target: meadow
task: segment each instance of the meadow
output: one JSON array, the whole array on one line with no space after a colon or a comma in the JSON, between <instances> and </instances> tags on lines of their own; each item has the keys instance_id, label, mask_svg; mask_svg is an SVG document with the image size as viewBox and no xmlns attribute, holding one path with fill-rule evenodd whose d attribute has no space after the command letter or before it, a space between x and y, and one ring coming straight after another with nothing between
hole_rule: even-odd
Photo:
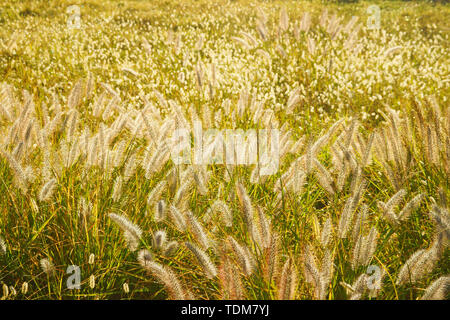
<instances>
[{"instance_id":1,"label":"meadow","mask_svg":"<svg viewBox=\"0 0 450 320\"><path fill-rule=\"evenodd\" d=\"M242 0L130 1L6 0L0 3L0 291L1 299L373 299L386 300L447 299L450 283L450 220L449 207L450 143L450 63L449 36L450 6L444 2L408 1L258 1ZM218 132L234 132L239 136L234 145L219 138ZM184 149L180 147L179 129L185 130ZM262 149L276 150L264 157ZM236 161L241 156L254 161Z\"/></svg>"}]
</instances>

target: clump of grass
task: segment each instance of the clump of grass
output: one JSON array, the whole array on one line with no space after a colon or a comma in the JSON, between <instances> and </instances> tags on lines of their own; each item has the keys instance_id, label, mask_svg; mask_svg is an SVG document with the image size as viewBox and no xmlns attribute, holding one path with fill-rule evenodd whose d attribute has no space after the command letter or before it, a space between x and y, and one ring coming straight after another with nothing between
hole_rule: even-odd
<instances>
[{"instance_id":1,"label":"clump of grass","mask_svg":"<svg viewBox=\"0 0 450 320\"><path fill-rule=\"evenodd\" d=\"M438 18L428 21L433 34L425 34L423 26L400 21L395 4L386 4L385 15L394 21L380 31L368 30L364 23L365 6L358 4L340 11L344 16L337 16L334 4L307 3L300 13L294 1L285 1L280 9L273 3L263 3L256 9L247 3L187 2L183 10L171 3L156 2L162 12L150 12L146 4L127 2L114 13L104 4L83 7L82 30L67 30L65 23L48 14L27 15L27 20L7 18L0 35L0 70L5 82L0 84L0 164L0 260L4 299L84 298L261 299L445 299L448 291L448 247L450 235L448 192L450 130L445 72L447 37ZM278 144L258 131L255 150L248 149L245 138L234 148L209 138L209 128L278 132ZM85 276L79 290L69 292L61 287L68 265L78 265ZM175 129L191 130L185 146L194 146L179 163L173 157L180 151ZM268 174L266 161L259 151L277 150L277 171ZM256 159L253 164L221 163L219 159L238 160L241 152ZM448 11L447 7L419 4L423 10L435 14ZM25 46L28 35L37 41L34 47ZM28 12L26 6L17 3L17 12ZM416 8L406 4L402 10L413 12ZM202 141L198 141L199 123L203 129ZM98 24L100 17L110 15L110 19ZM26 29L23 35L8 30ZM211 156L215 163L201 162ZM143 13L130 14L130 7Z\"/></svg>"}]
</instances>

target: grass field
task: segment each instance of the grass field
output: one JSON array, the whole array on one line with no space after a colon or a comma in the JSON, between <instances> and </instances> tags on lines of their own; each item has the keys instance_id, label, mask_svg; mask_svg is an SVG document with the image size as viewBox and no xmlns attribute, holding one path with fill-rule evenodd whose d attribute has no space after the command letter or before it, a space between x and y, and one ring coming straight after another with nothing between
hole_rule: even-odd
<instances>
[{"instance_id":1,"label":"grass field","mask_svg":"<svg viewBox=\"0 0 450 320\"><path fill-rule=\"evenodd\" d=\"M0 4L0 280L2 299L447 299L450 282L449 217L450 131L449 98L450 67L449 40L450 5L443 2L364 1L345 3L333 1L169 1L99 1L5 1ZM227 129L238 137L234 144L221 139ZM182 147L176 129L186 129L187 139ZM236 162L243 155L247 163Z\"/></svg>"}]
</instances>

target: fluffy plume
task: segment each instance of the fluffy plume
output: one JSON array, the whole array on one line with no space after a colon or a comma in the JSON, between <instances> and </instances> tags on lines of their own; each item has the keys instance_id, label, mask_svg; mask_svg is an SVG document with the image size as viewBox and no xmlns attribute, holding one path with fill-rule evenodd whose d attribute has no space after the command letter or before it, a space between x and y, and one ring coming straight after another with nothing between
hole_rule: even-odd
<instances>
[{"instance_id":1,"label":"fluffy plume","mask_svg":"<svg viewBox=\"0 0 450 320\"><path fill-rule=\"evenodd\" d=\"M211 242L206 233L204 229L200 223L190 210L189 212L189 209L186 213L188 223L190 232L193 234L195 238L201 246L205 250L209 248L211 244Z\"/></svg>"},{"instance_id":2,"label":"fluffy plume","mask_svg":"<svg viewBox=\"0 0 450 320\"><path fill-rule=\"evenodd\" d=\"M290 258L285 263L282 270L278 286L278 300L291 300L295 299L295 296L297 284L297 272Z\"/></svg>"},{"instance_id":3,"label":"fluffy plume","mask_svg":"<svg viewBox=\"0 0 450 320\"><path fill-rule=\"evenodd\" d=\"M159 230L155 232L153 236L153 247L157 250L161 250L166 245L167 237L166 231L162 230Z\"/></svg>"},{"instance_id":4,"label":"fluffy plume","mask_svg":"<svg viewBox=\"0 0 450 320\"><path fill-rule=\"evenodd\" d=\"M161 283L165 285L171 298L175 300L184 300L187 298L187 294L183 287L182 287L181 283L172 270L168 267L162 265L158 263L150 261L143 267L147 270L151 272Z\"/></svg>"},{"instance_id":5,"label":"fluffy plume","mask_svg":"<svg viewBox=\"0 0 450 320\"><path fill-rule=\"evenodd\" d=\"M164 248L163 254L168 257L172 256L176 253L179 248L179 243L176 241L171 241L167 243Z\"/></svg>"},{"instance_id":6,"label":"fluffy plume","mask_svg":"<svg viewBox=\"0 0 450 320\"><path fill-rule=\"evenodd\" d=\"M325 247L327 246L331 239L332 235L332 223L331 218L328 218L325 222L321 231L320 236L320 241L322 246Z\"/></svg>"},{"instance_id":7,"label":"fluffy plume","mask_svg":"<svg viewBox=\"0 0 450 320\"><path fill-rule=\"evenodd\" d=\"M215 266L211 260L206 253L195 245L189 242L184 243L188 249L195 255L206 276L210 279L216 277L217 275L217 270Z\"/></svg>"},{"instance_id":8,"label":"fluffy plume","mask_svg":"<svg viewBox=\"0 0 450 320\"><path fill-rule=\"evenodd\" d=\"M184 214L178 210L175 206L171 205L169 211L168 209L168 213L169 217L174 224L176 228L180 230L181 231L185 231L187 227L186 218Z\"/></svg>"},{"instance_id":9,"label":"fluffy plume","mask_svg":"<svg viewBox=\"0 0 450 320\"><path fill-rule=\"evenodd\" d=\"M406 194L406 191L403 189L401 189L386 203L379 201L378 204L379 207L386 218L388 220L392 223L396 224L400 224L401 221L405 221L414 210L419 206L420 202L424 197L424 194L419 194L410 200L397 215L394 210L394 209L400 202Z\"/></svg>"},{"instance_id":10,"label":"fluffy plume","mask_svg":"<svg viewBox=\"0 0 450 320\"><path fill-rule=\"evenodd\" d=\"M6 244L3 238L0 235L0 251L4 254L6 254L7 249Z\"/></svg>"},{"instance_id":11,"label":"fluffy plume","mask_svg":"<svg viewBox=\"0 0 450 320\"><path fill-rule=\"evenodd\" d=\"M238 198L242 211L244 215L244 220L246 224L249 233L256 242L259 242L258 236L255 229L254 220L254 209L249 196L245 188L241 183L236 183L236 194Z\"/></svg>"},{"instance_id":12,"label":"fluffy plume","mask_svg":"<svg viewBox=\"0 0 450 320\"><path fill-rule=\"evenodd\" d=\"M322 300L326 299L326 295L334 273L334 253L327 249L325 252L321 262L321 267L319 268L317 264L317 258L312 247L309 245L305 248L305 252L303 256L304 262L304 269L303 269L306 281L313 285L314 291L314 295L316 299Z\"/></svg>"},{"instance_id":13,"label":"fluffy plume","mask_svg":"<svg viewBox=\"0 0 450 320\"><path fill-rule=\"evenodd\" d=\"M138 253L138 257L137 258L140 265L145 268L149 266L149 265L153 260L153 256L149 250L145 249L141 249Z\"/></svg>"},{"instance_id":14,"label":"fluffy plume","mask_svg":"<svg viewBox=\"0 0 450 320\"><path fill-rule=\"evenodd\" d=\"M429 287L426 288L425 292L421 298L421 300L445 300L450 288L450 276L443 276L431 283Z\"/></svg>"},{"instance_id":15,"label":"fluffy plume","mask_svg":"<svg viewBox=\"0 0 450 320\"><path fill-rule=\"evenodd\" d=\"M211 218L217 215L221 218L226 227L231 227L233 222L233 216L231 211L227 204L223 201L219 200L216 200L211 206L208 210L203 218L205 222L209 222Z\"/></svg>"},{"instance_id":16,"label":"fluffy plume","mask_svg":"<svg viewBox=\"0 0 450 320\"><path fill-rule=\"evenodd\" d=\"M136 225L131 222L125 217L114 213L109 213L109 218L115 222L123 231L129 233L127 234L139 240L140 239L142 234L142 230Z\"/></svg>"},{"instance_id":17,"label":"fluffy plume","mask_svg":"<svg viewBox=\"0 0 450 320\"><path fill-rule=\"evenodd\" d=\"M42 270L48 275L52 275L54 274L56 270L53 263L48 259L46 258L44 258L40 260L40 265Z\"/></svg>"},{"instance_id":18,"label":"fluffy plume","mask_svg":"<svg viewBox=\"0 0 450 320\"><path fill-rule=\"evenodd\" d=\"M438 252L437 247L438 246L434 245L428 249L421 249L415 252L405 263L401 268L397 277L396 285L400 285L409 282L414 283L416 282L432 271L437 261L438 257Z\"/></svg>"},{"instance_id":19,"label":"fluffy plume","mask_svg":"<svg viewBox=\"0 0 450 320\"><path fill-rule=\"evenodd\" d=\"M155 213L154 217L156 222L159 222L165 219L166 218L166 214L167 206L165 201L164 200L160 200L155 206Z\"/></svg>"},{"instance_id":20,"label":"fluffy plume","mask_svg":"<svg viewBox=\"0 0 450 320\"><path fill-rule=\"evenodd\" d=\"M368 265L376 249L378 233L377 229L373 226L372 228L367 236L360 234L355 244L352 257L352 265L354 269L361 265Z\"/></svg>"},{"instance_id":21,"label":"fluffy plume","mask_svg":"<svg viewBox=\"0 0 450 320\"><path fill-rule=\"evenodd\" d=\"M228 239L228 243L230 244L233 251L235 255L238 260L242 270L245 275L249 275L253 272L254 266L254 260L249 251L245 246L239 244L233 237L229 236Z\"/></svg>"}]
</instances>

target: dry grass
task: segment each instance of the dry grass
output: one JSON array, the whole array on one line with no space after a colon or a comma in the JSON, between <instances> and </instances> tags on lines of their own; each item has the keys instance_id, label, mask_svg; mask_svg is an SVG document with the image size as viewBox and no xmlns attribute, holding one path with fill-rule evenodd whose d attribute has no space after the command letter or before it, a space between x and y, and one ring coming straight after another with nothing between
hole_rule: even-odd
<instances>
[{"instance_id":1,"label":"dry grass","mask_svg":"<svg viewBox=\"0 0 450 320\"><path fill-rule=\"evenodd\" d=\"M41 1L5 2L0 7L0 131L0 276L4 299L416 299L445 299L449 283L449 171L450 143L448 30L444 26L450 11L448 5L409 2L405 4L379 2L382 20L381 31L366 29L368 2L346 4L306 2L194 1L178 2L150 1L90 1L81 6L82 29L68 30L66 8L73 3L52 0L44 9ZM176 165L172 159L174 130L181 127L193 129L198 120L204 129L276 129L280 131L279 170L273 175L260 175L260 165ZM81 289L67 289L68 265L81 267Z\"/></svg>"}]
</instances>

